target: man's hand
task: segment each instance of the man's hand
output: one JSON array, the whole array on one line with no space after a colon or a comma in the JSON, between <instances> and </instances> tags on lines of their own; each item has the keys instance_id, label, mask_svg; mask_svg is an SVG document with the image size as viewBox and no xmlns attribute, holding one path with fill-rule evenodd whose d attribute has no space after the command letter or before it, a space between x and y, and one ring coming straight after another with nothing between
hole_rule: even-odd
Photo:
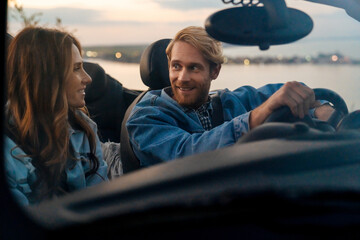
<instances>
[{"instance_id":1,"label":"man's hand","mask_svg":"<svg viewBox=\"0 0 360 240\"><path fill-rule=\"evenodd\" d=\"M249 119L250 129L251 129L263 123L270 114L282 106L288 106L295 117L303 118L308 113L309 109L316 107L319 103L315 99L315 95L312 89L297 82L287 82L265 102L257 108L252 111L250 115L250 121Z\"/></svg>"}]
</instances>

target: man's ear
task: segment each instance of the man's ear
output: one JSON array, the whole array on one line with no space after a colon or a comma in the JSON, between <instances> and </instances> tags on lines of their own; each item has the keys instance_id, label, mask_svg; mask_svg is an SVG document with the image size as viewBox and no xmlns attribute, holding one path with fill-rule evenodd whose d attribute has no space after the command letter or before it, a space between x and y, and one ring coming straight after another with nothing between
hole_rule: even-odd
<instances>
[{"instance_id":1,"label":"man's ear","mask_svg":"<svg viewBox=\"0 0 360 240\"><path fill-rule=\"evenodd\" d=\"M219 64L215 66L211 71L211 79L214 80L218 77L221 67L221 64Z\"/></svg>"}]
</instances>

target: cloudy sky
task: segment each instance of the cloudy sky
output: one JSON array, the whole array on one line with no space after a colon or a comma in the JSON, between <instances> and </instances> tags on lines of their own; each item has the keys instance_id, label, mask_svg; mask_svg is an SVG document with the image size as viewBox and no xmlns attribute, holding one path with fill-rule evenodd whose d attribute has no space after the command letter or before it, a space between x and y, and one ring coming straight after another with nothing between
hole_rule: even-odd
<instances>
[{"instance_id":1,"label":"cloudy sky","mask_svg":"<svg viewBox=\"0 0 360 240\"><path fill-rule=\"evenodd\" d=\"M69 31L73 31L80 40L84 46L99 45L134 44L147 44L152 42L161 38L171 38L177 31L186 26L193 25L203 26L206 18L214 12L231 6L229 4L225 4L220 0L95 0L18 0L18 3L22 4L28 15L39 12L43 14L39 17L41 25L54 26L56 18L60 18L63 24ZM320 39L325 37L329 37L337 41L345 39L360 40L360 23L347 16L344 10L332 7L301 1L303 0L287 0L287 5L304 11L310 15L314 21L314 29L310 35L305 41ZM9 15L9 32L15 34L21 27L20 23L12 17L11 9Z\"/></svg>"}]
</instances>

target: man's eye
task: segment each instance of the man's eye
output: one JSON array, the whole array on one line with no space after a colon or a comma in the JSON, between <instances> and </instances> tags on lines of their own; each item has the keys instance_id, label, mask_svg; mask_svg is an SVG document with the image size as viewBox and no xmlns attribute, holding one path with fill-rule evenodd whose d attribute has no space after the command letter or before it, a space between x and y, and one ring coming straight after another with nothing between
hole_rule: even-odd
<instances>
[{"instance_id":1,"label":"man's eye","mask_svg":"<svg viewBox=\"0 0 360 240\"><path fill-rule=\"evenodd\" d=\"M180 68L179 64L173 64L172 68L175 69L175 70Z\"/></svg>"},{"instance_id":2,"label":"man's eye","mask_svg":"<svg viewBox=\"0 0 360 240\"><path fill-rule=\"evenodd\" d=\"M194 71L195 71L199 70L198 66L194 66L196 65L192 66L191 65L191 70Z\"/></svg>"}]
</instances>

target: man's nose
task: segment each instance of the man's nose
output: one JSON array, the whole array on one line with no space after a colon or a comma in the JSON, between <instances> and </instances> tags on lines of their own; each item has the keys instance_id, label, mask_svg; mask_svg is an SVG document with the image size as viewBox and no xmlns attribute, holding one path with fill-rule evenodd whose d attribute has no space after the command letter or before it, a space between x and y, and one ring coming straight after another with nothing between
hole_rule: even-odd
<instances>
[{"instance_id":1,"label":"man's nose","mask_svg":"<svg viewBox=\"0 0 360 240\"><path fill-rule=\"evenodd\" d=\"M187 69L183 68L185 69L182 69L179 73L178 80L185 81L189 80L189 71L188 73Z\"/></svg>"}]
</instances>

